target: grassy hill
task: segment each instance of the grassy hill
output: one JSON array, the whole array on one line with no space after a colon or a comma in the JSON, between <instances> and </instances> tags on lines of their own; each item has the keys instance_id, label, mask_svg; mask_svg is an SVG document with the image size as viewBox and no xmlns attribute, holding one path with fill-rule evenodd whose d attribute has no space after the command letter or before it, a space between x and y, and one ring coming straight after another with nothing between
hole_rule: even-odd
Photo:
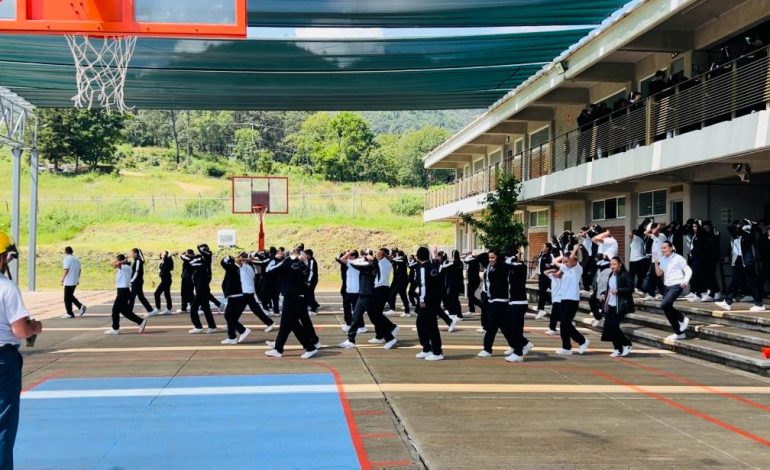
<instances>
[{"instance_id":1,"label":"grassy hill","mask_svg":"<svg viewBox=\"0 0 770 470\"><path fill-rule=\"evenodd\" d=\"M110 289L114 287L112 272L107 262L117 253L140 247L153 258L163 249L177 253L203 242L215 247L217 229L236 229L240 248L255 249L258 224L254 216L230 214L230 180L225 178L214 178L152 167L130 169L107 175L87 174L74 176L44 172L39 177L38 290L59 289L61 250L70 244L83 261L82 289ZM412 249L421 244L449 245L453 240L453 228L445 224L422 224L421 212L422 190L409 188L389 188L385 185L343 184L316 181L305 177L294 177L290 184L290 215L266 217L266 240L268 245L289 247L301 242L314 250L321 266L322 287L339 286L339 275L333 255L346 248L373 248L383 245ZM7 150L1 150L0 158L0 230L8 230L10 223L10 158ZM22 235L19 244L23 258L28 238L26 234L29 178L26 171L22 178ZM26 263L22 258L21 285L26 283ZM147 290L153 289L157 279L150 274Z\"/></svg>"}]
</instances>

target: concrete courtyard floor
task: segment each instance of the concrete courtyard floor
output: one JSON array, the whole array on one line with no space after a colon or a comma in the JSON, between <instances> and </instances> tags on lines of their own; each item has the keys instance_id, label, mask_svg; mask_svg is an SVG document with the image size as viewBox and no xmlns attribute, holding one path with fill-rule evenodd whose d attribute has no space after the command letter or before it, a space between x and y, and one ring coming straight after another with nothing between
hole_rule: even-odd
<instances>
[{"instance_id":1,"label":"concrete courtyard floor","mask_svg":"<svg viewBox=\"0 0 770 470\"><path fill-rule=\"evenodd\" d=\"M118 468L107 451L98 465L58 461L56 450L47 450L47 435L34 432L56 416L56 406L43 419L32 413L40 400L33 395L47 383L67 383L61 379L164 378L237 376L277 377L286 374L327 374L334 379L347 432L333 437L355 451L354 463L363 468L491 469L502 468L770 468L770 379L636 344L630 358L609 358L610 346L588 331L591 346L584 356L559 357L553 353L560 339L544 335L548 322L527 320L526 333L536 346L521 365L503 361L504 339L499 335L494 358L476 358L482 340L477 316L464 320L455 333L442 332L446 360L430 363L413 357L420 350L412 318L390 317L402 327L398 346L389 352L367 342L374 334L359 335L358 348L347 351L336 347L344 338L339 297L335 294L318 295L323 311L313 319L324 348L312 360L299 360L300 348L291 336L284 359L267 359L265 340L274 339L248 310L241 320L255 331L243 344L234 346L220 345L225 333L190 335L188 314L153 317L143 335L124 318L119 336L106 336L113 293L91 292L79 296L90 307L83 318L58 319L63 310L57 293L24 295L29 310L44 322L44 332L34 348L24 348L24 389L17 455L17 468ZM337 453L326 454L323 446L302 452L306 436L335 432L322 421L315 422L312 411L292 416L293 424L283 420L241 422L238 428L249 434L258 466L231 460L226 449L221 449L221 468L287 468L270 456L288 448L297 453L292 468L341 468ZM237 418L239 410L214 410L201 425L217 427L216 421ZM71 434L57 437L77 448L78 440L92 438L79 432L79 421L67 422ZM311 406L315 399L312 389L297 385L288 392L301 391L302 404ZM253 401L268 404L276 395L255 387ZM78 389L71 393L85 404L103 396ZM124 427L132 424L105 417L96 427ZM151 468L140 457L119 468ZM154 441L157 452L180 452ZM265 449L260 438L270 433L272 449ZM283 429L302 429L304 418L309 422L304 431L283 434ZM140 444L153 436L124 436ZM213 468L193 461L184 468ZM216 316L220 331L224 331L224 316ZM115 405L119 408L125 399L115 396ZM65 398L60 404L62 411L71 404ZM153 393L143 390L129 395Z\"/></svg>"}]
</instances>

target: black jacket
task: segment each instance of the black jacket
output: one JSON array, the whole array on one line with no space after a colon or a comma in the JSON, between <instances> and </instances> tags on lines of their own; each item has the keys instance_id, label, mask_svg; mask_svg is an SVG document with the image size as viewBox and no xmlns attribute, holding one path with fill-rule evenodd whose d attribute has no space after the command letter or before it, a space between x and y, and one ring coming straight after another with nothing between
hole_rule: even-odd
<instances>
[{"instance_id":1,"label":"black jacket","mask_svg":"<svg viewBox=\"0 0 770 470\"><path fill-rule=\"evenodd\" d=\"M220 263L225 272L224 278L221 285L224 296L230 298L228 297L238 296L243 294L240 273L240 267L236 264L232 258L228 256L222 259L221 263Z\"/></svg>"},{"instance_id":2,"label":"black jacket","mask_svg":"<svg viewBox=\"0 0 770 470\"><path fill-rule=\"evenodd\" d=\"M629 273L625 269L617 275L617 310L618 314L622 319L626 314L635 312L635 307L633 299L634 283Z\"/></svg>"},{"instance_id":3,"label":"black jacket","mask_svg":"<svg viewBox=\"0 0 770 470\"><path fill-rule=\"evenodd\" d=\"M359 271L359 296L369 296L374 295L374 287L375 279L379 271L377 260L362 262L362 260L358 260L349 265L358 271Z\"/></svg>"},{"instance_id":4,"label":"black jacket","mask_svg":"<svg viewBox=\"0 0 770 470\"><path fill-rule=\"evenodd\" d=\"M489 300L509 299L508 284L508 267L501 258L495 265L489 265L484 274L484 282Z\"/></svg>"},{"instance_id":5,"label":"black jacket","mask_svg":"<svg viewBox=\"0 0 770 470\"><path fill-rule=\"evenodd\" d=\"M304 296L307 290L306 284L306 280L308 276L309 270L308 266L300 259L285 258L276 263L275 267L270 271L276 274L281 291L284 297L290 297L294 298Z\"/></svg>"},{"instance_id":6,"label":"black jacket","mask_svg":"<svg viewBox=\"0 0 770 470\"><path fill-rule=\"evenodd\" d=\"M419 264L417 275L417 283L419 287L418 295L420 303L425 303L427 308L440 308L444 288L443 279L439 271L439 267L438 263L427 261Z\"/></svg>"},{"instance_id":7,"label":"black jacket","mask_svg":"<svg viewBox=\"0 0 770 470\"><path fill-rule=\"evenodd\" d=\"M509 300L512 301L527 301L528 299L526 288L527 266L524 262L512 259L507 259L506 264L508 268Z\"/></svg>"},{"instance_id":8,"label":"black jacket","mask_svg":"<svg viewBox=\"0 0 770 470\"><path fill-rule=\"evenodd\" d=\"M159 267L159 277L163 280L167 280L171 279L172 275L172 271L174 270L174 264L173 259L169 256L165 256L161 261Z\"/></svg>"}]
</instances>

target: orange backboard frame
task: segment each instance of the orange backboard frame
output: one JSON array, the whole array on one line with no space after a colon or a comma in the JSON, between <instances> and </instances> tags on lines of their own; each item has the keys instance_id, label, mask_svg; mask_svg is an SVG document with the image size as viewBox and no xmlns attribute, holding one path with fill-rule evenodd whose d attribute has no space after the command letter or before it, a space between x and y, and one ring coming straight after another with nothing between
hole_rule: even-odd
<instances>
[{"instance_id":1,"label":"orange backboard frame","mask_svg":"<svg viewBox=\"0 0 770 470\"><path fill-rule=\"evenodd\" d=\"M232 214L253 214L253 207L255 204L264 205L267 209L267 214L289 214L289 178L284 176L236 176L231 179ZM265 184L265 189L260 191L254 191L254 181L258 181ZM243 185L249 188L247 191L241 191L245 189Z\"/></svg>"},{"instance_id":2,"label":"orange backboard frame","mask_svg":"<svg viewBox=\"0 0 770 470\"><path fill-rule=\"evenodd\" d=\"M247 0L230 0L234 7L235 21L231 23L193 23L143 22L137 21L135 17L135 0L14 0L16 4L16 19L0 19L0 33L51 34L55 35L74 34L82 34L90 36L109 36L130 35L144 37L210 38L234 39L247 37ZM177 0L181 7L186 2Z\"/></svg>"}]
</instances>

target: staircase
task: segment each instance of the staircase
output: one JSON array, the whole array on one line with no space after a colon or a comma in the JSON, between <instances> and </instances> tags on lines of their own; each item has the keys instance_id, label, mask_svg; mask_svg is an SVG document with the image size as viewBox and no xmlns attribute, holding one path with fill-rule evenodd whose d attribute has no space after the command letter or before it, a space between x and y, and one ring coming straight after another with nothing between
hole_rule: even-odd
<instances>
[{"instance_id":1,"label":"staircase","mask_svg":"<svg viewBox=\"0 0 770 470\"><path fill-rule=\"evenodd\" d=\"M664 338L672 334L671 328L661 308L659 301L642 302L641 298L635 298L636 312L627 316L621 326L623 330L633 342L645 344L656 348L672 350L678 353L726 365L770 377L770 360L764 358L761 351L762 347L770 347L770 311L758 313L749 312L750 304L740 303L733 304L733 311L723 311L711 303L693 303L679 300L675 306L688 317L690 321L686 332L687 340L669 340ZM576 324L598 331L602 328L592 326L593 319L588 304L588 297L584 296L580 304L579 313L575 320ZM537 300L537 287L529 287L531 299Z\"/></svg>"}]
</instances>

